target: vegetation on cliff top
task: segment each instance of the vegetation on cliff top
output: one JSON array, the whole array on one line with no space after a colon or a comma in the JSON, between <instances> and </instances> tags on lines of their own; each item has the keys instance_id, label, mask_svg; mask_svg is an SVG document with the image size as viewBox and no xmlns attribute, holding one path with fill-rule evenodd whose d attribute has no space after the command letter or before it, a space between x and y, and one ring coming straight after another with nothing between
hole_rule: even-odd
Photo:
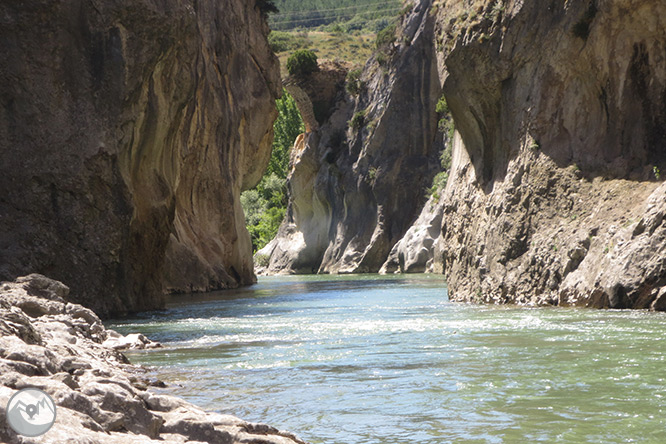
<instances>
[{"instance_id":1,"label":"vegetation on cliff top","mask_svg":"<svg viewBox=\"0 0 666 444\"><path fill-rule=\"evenodd\" d=\"M305 49L299 49L292 54L287 60L286 68L289 74L295 76L307 76L318 69L317 60L317 56L313 51Z\"/></svg>"},{"instance_id":2,"label":"vegetation on cliff top","mask_svg":"<svg viewBox=\"0 0 666 444\"><path fill-rule=\"evenodd\" d=\"M386 26L391 18L397 15L403 8L401 0L275 0L273 1L279 12L271 15L270 20L271 28L277 30L289 30L299 28L313 28L327 26L339 29L345 32L364 30L376 32Z\"/></svg>"},{"instance_id":3,"label":"vegetation on cliff top","mask_svg":"<svg viewBox=\"0 0 666 444\"><path fill-rule=\"evenodd\" d=\"M272 31L269 35L269 44L279 58L283 77L287 76L286 64L289 56L298 49L310 49L316 54L318 59L343 60L358 66L363 66L372 53L375 34L355 33L350 34L341 32L305 31L294 32Z\"/></svg>"},{"instance_id":4,"label":"vegetation on cliff top","mask_svg":"<svg viewBox=\"0 0 666 444\"><path fill-rule=\"evenodd\" d=\"M377 34L386 29L395 30L394 18L410 9L402 6L401 0L309 0L303 1L287 0L273 1L281 12L271 15L270 22L272 30L269 36L269 43L281 62L283 76L287 75L286 65L288 57L295 51L302 49L312 50L320 59L343 60L362 67L371 55L376 46ZM391 33L384 31L382 39Z\"/></svg>"},{"instance_id":5,"label":"vegetation on cliff top","mask_svg":"<svg viewBox=\"0 0 666 444\"><path fill-rule=\"evenodd\" d=\"M277 100L278 117L274 124L274 139L271 157L265 175L257 186L253 189L243 192L241 196L241 203L244 213L247 227L251 237L254 252L264 247L276 234L285 214L287 202L286 189L286 178L288 171L291 148L298 135L304 132L304 125L293 98L285 91L282 98Z\"/></svg>"}]
</instances>

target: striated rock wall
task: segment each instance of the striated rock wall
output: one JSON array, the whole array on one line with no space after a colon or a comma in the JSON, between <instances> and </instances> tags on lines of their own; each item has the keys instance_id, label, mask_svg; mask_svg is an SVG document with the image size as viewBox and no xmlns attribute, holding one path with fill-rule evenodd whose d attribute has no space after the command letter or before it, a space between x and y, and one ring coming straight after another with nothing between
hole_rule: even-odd
<instances>
[{"instance_id":1,"label":"striated rock wall","mask_svg":"<svg viewBox=\"0 0 666 444\"><path fill-rule=\"evenodd\" d=\"M239 202L239 192L258 183L269 158L275 112L274 101L280 90L278 63L266 43L267 23L253 1L229 0L222 1L78 0L59 2L32 0L0 4L0 191L0 277L9 278L35 271L50 275L72 286L74 299L104 315L159 307L164 291L194 291L233 287L254 282L250 243Z\"/></svg>"},{"instance_id":2,"label":"striated rock wall","mask_svg":"<svg viewBox=\"0 0 666 444\"><path fill-rule=\"evenodd\" d=\"M666 4L638 0L556 1L518 1L438 2L437 23L440 74L445 81L443 88L459 134L454 140L452 172L444 196L442 234L435 247L435 268L447 274L451 298L458 301L540 303L601 307L665 309L666 286L666 190L661 173L666 164Z\"/></svg>"},{"instance_id":3,"label":"striated rock wall","mask_svg":"<svg viewBox=\"0 0 666 444\"><path fill-rule=\"evenodd\" d=\"M258 253L271 257L267 272L300 273L354 273L379 271L393 247L416 219L426 199L426 190L437 170L437 155L440 150L435 106L440 95L440 89L433 37L434 17L428 14L431 0L414 1L412 6L401 18L394 40L382 48L383 60L374 58L369 61L361 76L358 95L352 95L344 90L344 76L334 75L345 66L323 66L316 75L300 83L310 99L318 125L309 124L310 131L298 139L293 149L288 184L290 201L286 218L275 240ZM337 85L334 103L329 103L327 99L331 85ZM332 83L331 78L342 79Z\"/></svg>"},{"instance_id":4,"label":"striated rock wall","mask_svg":"<svg viewBox=\"0 0 666 444\"><path fill-rule=\"evenodd\" d=\"M444 200L433 196L426 203L417 219L404 235L394 246L379 272L383 274L388 273L419 273L432 272L434 268L434 253L436 243L441 233Z\"/></svg>"},{"instance_id":5,"label":"striated rock wall","mask_svg":"<svg viewBox=\"0 0 666 444\"><path fill-rule=\"evenodd\" d=\"M0 440L7 444L30 443L128 443L239 443L258 442L270 444L305 444L294 435L263 424L250 423L231 416L208 412L178 398L151 392L150 387L160 383L146 377L145 369L130 364L123 355L106 344L112 342L118 343L118 333L105 329L95 313L80 305L64 302L70 290L63 284L40 275L32 275L0 284L0 415L5 418L7 402L17 390L30 387L44 390L56 403L56 419L51 429L43 436L32 438L17 435L4 420L0 426Z\"/></svg>"}]
</instances>

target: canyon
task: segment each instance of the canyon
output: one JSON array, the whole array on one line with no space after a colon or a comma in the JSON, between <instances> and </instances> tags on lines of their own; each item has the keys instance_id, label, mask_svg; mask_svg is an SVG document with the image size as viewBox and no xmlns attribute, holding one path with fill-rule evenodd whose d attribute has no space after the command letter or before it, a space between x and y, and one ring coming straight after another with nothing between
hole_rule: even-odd
<instances>
[{"instance_id":1,"label":"canyon","mask_svg":"<svg viewBox=\"0 0 666 444\"><path fill-rule=\"evenodd\" d=\"M1 407L14 390L30 385L44 388L70 416L55 428L54 443L77 433L82 442L303 442L288 432L201 410L181 400L151 393L144 369L130 365L116 349L136 341L105 330L100 319L164 307L166 293L189 293L234 288L256 283L251 244L238 196L260 182L270 158L277 99L284 88L294 96L307 128L297 139L291 154L287 214L275 238L261 251L268 274L443 272L450 300L479 303L631 308L666 311L666 121L666 5L644 0L537 1L515 0L407 0L394 27L379 34L376 51L355 79L345 61L321 60L317 72L281 80L278 61L268 45L267 1L75 0L67 2L28 0L0 4L0 280L0 327ZM30 442L3 427L0 435L6 442ZM135 337L140 346L152 345L146 338ZM131 406L137 415L123 414Z\"/></svg>"},{"instance_id":2,"label":"canyon","mask_svg":"<svg viewBox=\"0 0 666 444\"><path fill-rule=\"evenodd\" d=\"M664 167L666 72L663 56L664 10L641 1L552 2L545 8L524 1L418 1L407 2L394 30L388 31L350 90L346 63L322 60L319 70L305 78L286 78L284 85L296 99L307 126L292 150L287 216L274 240L263 251L269 273L444 272L452 300L661 309L664 304L664 193L660 172ZM269 160L275 99L282 93L278 64L265 39L269 31L261 4L234 4L228 9L208 3L164 4L116 2L30 3L3 6L3 54L0 129L2 147L0 276L6 280L37 271L71 285L74 300L106 316L162 307L164 293L206 291L255 283L250 243L239 202L239 193L257 184ZM431 188L433 177L444 169L449 176L445 186ZM451 165L439 163L443 150L451 150Z\"/></svg>"},{"instance_id":3,"label":"canyon","mask_svg":"<svg viewBox=\"0 0 666 444\"><path fill-rule=\"evenodd\" d=\"M393 38L368 61L361 76L362 91L356 96L338 85L334 111L298 139L293 151L288 215L275 240L258 254L270 257L267 273L437 272L446 274L450 299L459 301L586 306L604 308L639 308L664 309L666 290L665 224L666 198L660 172L666 160L666 69L663 38L666 10L643 1L618 0L594 2L551 1L547 6L521 1L416 1L404 10ZM428 186L439 167L438 156L447 145L453 154L446 186L428 196ZM303 114L315 103L322 88L315 77L300 80ZM435 106L441 95L446 106L438 114ZM364 119L358 127L353 124L358 115Z\"/></svg>"}]
</instances>

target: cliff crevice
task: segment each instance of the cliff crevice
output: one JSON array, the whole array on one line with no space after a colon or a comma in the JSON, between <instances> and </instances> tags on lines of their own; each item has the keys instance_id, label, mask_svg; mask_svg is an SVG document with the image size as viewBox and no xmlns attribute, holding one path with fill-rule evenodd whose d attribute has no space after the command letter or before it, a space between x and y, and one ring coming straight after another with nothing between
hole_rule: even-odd
<instances>
[{"instance_id":1,"label":"cliff crevice","mask_svg":"<svg viewBox=\"0 0 666 444\"><path fill-rule=\"evenodd\" d=\"M346 91L343 83L325 82L329 86L337 83L336 101L329 104L323 118L318 119L319 126L296 141L288 183L290 200L286 218L274 240L258 254L270 256L269 273L354 273L379 271L394 245L413 223L426 200L426 192L437 170L437 158L440 148L435 107L441 91L432 36L435 20L428 13L432 1L418 1L403 15L394 35L388 35L375 56L366 65L358 81L357 94ZM314 77L309 80L310 88L304 88L313 102L323 102L314 96L324 88ZM322 66L317 74L330 73L335 69Z\"/></svg>"}]
</instances>

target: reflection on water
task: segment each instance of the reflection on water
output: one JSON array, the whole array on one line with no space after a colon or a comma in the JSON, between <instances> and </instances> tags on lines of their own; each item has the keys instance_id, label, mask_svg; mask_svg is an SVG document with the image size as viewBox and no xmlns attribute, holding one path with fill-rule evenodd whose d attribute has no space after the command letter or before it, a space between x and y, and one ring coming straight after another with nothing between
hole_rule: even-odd
<instances>
[{"instance_id":1,"label":"reflection on water","mask_svg":"<svg viewBox=\"0 0 666 444\"><path fill-rule=\"evenodd\" d=\"M291 430L313 443L418 443L627 442L664 442L664 363L666 352L663 337L666 316L647 312L473 306L448 303L444 282L436 276L385 277L369 276L287 277L265 278L252 288L202 295L173 297L167 310L113 323L112 327L127 333L139 331L167 345L164 349L129 354L133 362L154 366L155 374L172 385L165 391L186 398L204 407Z\"/></svg>"}]
</instances>

